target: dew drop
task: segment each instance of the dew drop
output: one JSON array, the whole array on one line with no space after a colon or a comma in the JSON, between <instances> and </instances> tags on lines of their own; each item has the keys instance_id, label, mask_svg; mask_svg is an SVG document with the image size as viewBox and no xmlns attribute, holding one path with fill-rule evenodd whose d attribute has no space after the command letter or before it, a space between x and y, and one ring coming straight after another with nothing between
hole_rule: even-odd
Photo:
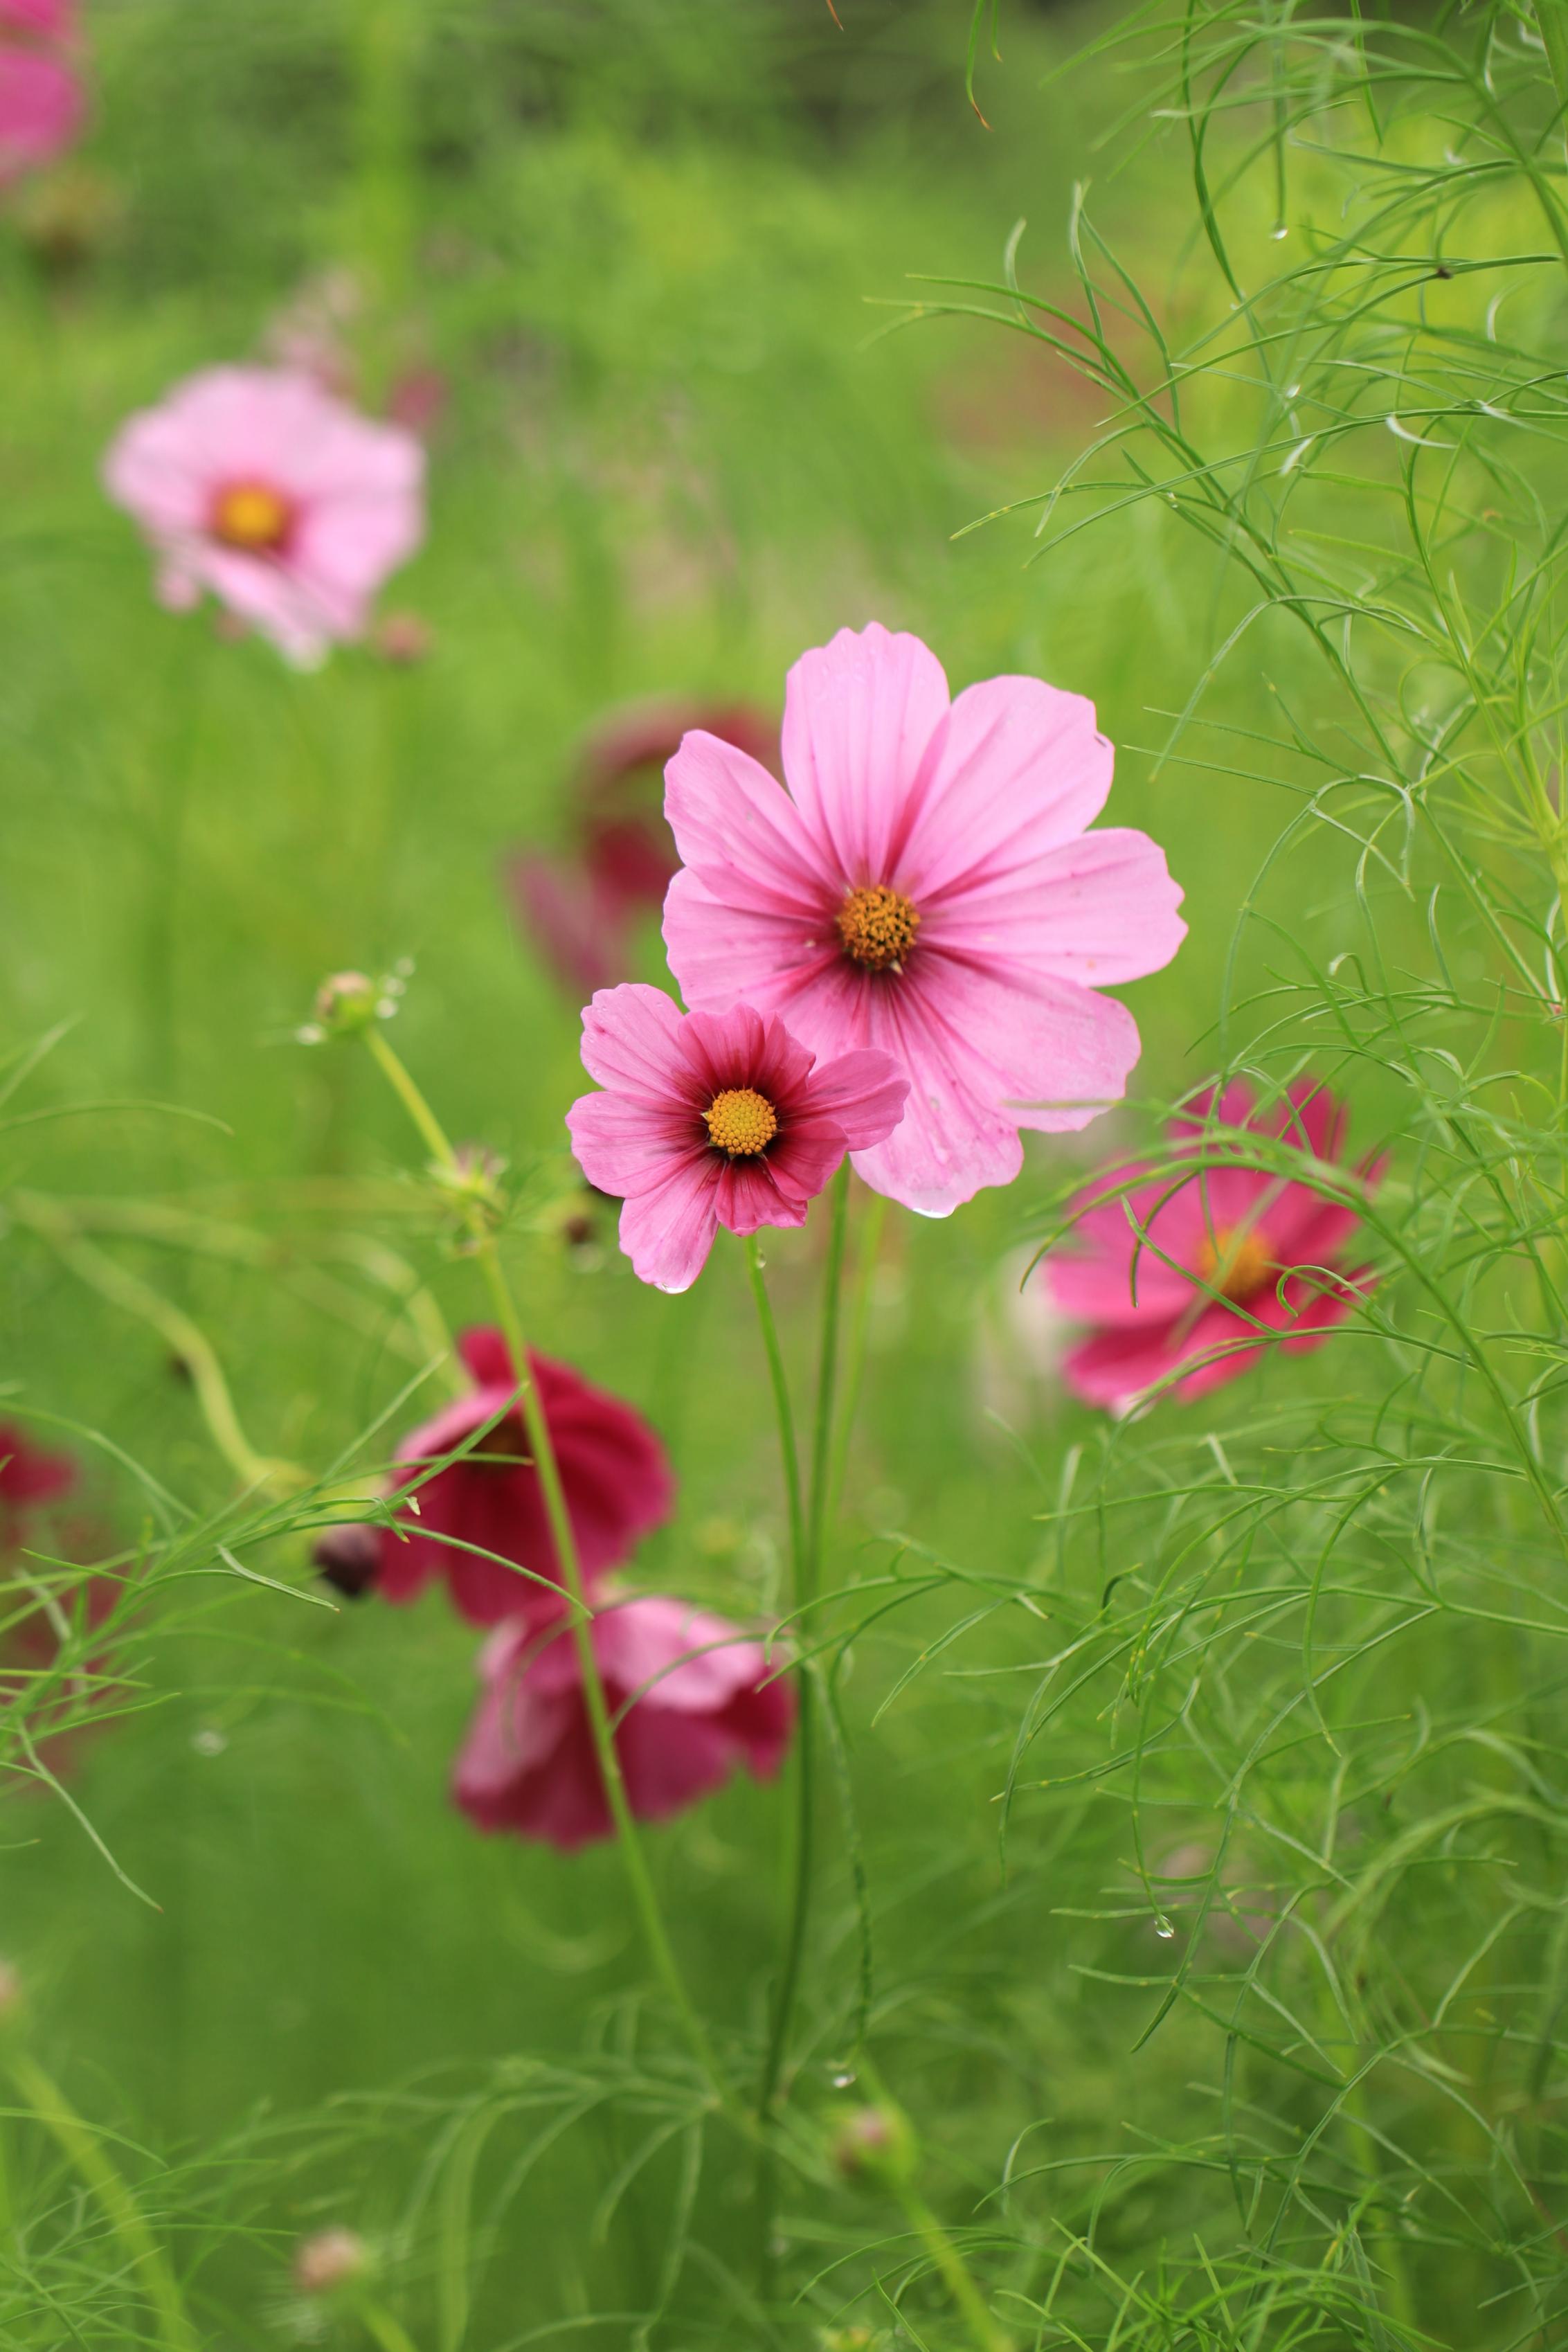
<instances>
[{"instance_id":1,"label":"dew drop","mask_svg":"<svg viewBox=\"0 0 1568 2352\"><path fill-rule=\"evenodd\" d=\"M854 2084L856 2077L853 2070L844 2070L834 2073L831 2078L833 2088L841 2090L847 2089Z\"/></svg>"},{"instance_id":2,"label":"dew drop","mask_svg":"<svg viewBox=\"0 0 1568 2352\"><path fill-rule=\"evenodd\" d=\"M228 1744L226 1737L221 1730L212 1727L204 1727L196 1731L192 1738L191 1745L197 1753L209 1758L219 1756L225 1751Z\"/></svg>"},{"instance_id":3,"label":"dew drop","mask_svg":"<svg viewBox=\"0 0 1568 2352\"><path fill-rule=\"evenodd\" d=\"M1286 224L1279 223L1271 232L1271 236L1274 241L1281 241L1286 238L1288 235L1288 227Z\"/></svg>"},{"instance_id":4,"label":"dew drop","mask_svg":"<svg viewBox=\"0 0 1568 2352\"><path fill-rule=\"evenodd\" d=\"M1176 1930L1174 1925L1168 1918L1162 1916L1155 1923L1156 1936L1163 1940L1169 1940L1175 1937Z\"/></svg>"}]
</instances>

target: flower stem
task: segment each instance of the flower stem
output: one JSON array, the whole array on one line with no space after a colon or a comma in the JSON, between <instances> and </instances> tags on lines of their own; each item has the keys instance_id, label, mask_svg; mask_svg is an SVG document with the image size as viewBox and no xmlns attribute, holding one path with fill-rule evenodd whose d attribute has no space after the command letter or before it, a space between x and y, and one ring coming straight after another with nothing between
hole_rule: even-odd
<instances>
[{"instance_id":1,"label":"flower stem","mask_svg":"<svg viewBox=\"0 0 1568 2352\"><path fill-rule=\"evenodd\" d=\"M465 1215L483 1280L511 1358L520 1406L559 1563L573 1606L571 1625L590 1725L610 1813L650 1959L678 2018L694 2056L725 2112L748 2128L748 2120L720 2069L708 2035L690 2000L665 1932L654 1888L624 1783L608 1702L592 1645L591 1609L551 1436L530 1365L520 1318L483 1205L475 1201ZM382 1032L371 1027L362 1033L373 1058L396 1092L443 1173L461 1183L462 1169L456 1154L422 1092Z\"/></svg>"},{"instance_id":2,"label":"flower stem","mask_svg":"<svg viewBox=\"0 0 1568 2352\"><path fill-rule=\"evenodd\" d=\"M808 1663L800 1669L797 1757L797 1806L793 1881L789 1916L758 2101L758 2118L765 2126L774 2107L787 2056L810 1911L815 1866L816 1696L813 1670ZM796 1546L793 1617L802 1634L820 1590L831 1480L833 1404L836 1385L840 1304L847 1223L849 1167L846 1160L834 1181L824 1284L810 1497L803 1540ZM786 1441L786 1423L781 1412L780 1433L788 1459L793 1449L792 1428Z\"/></svg>"},{"instance_id":3,"label":"flower stem","mask_svg":"<svg viewBox=\"0 0 1568 2352\"><path fill-rule=\"evenodd\" d=\"M805 1538L797 1440L786 1372L776 1322L767 1287L758 1244L755 1234L747 1237L744 1244L747 1270L757 1307L765 1353L768 1362L779 1437L789 1528L791 1574L798 1586L804 1552Z\"/></svg>"},{"instance_id":4,"label":"flower stem","mask_svg":"<svg viewBox=\"0 0 1568 2352\"><path fill-rule=\"evenodd\" d=\"M941 2275L964 2320L976 2352L1013 2352L1009 2336L995 2324L971 2271L946 2229L912 2184L902 2183L894 2189L906 2218Z\"/></svg>"}]
</instances>

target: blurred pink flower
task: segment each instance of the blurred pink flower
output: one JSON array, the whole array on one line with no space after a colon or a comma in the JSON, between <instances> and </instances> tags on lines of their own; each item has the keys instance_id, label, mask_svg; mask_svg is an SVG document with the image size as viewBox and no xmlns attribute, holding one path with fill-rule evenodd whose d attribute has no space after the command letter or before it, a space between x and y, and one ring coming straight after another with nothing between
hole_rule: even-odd
<instances>
[{"instance_id":1,"label":"blurred pink flower","mask_svg":"<svg viewBox=\"0 0 1568 2352\"><path fill-rule=\"evenodd\" d=\"M0 0L0 33L19 32L30 35L46 43L69 44L78 33L78 17L74 0Z\"/></svg>"},{"instance_id":2,"label":"blurred pink flower","mask_svg":"<svg viewBox=\"0 0 1568 2352\"><path fill-rule=\"evenodd\" d=\"M583 1014L582 1062L605 1091L579 1097L566 1115L575 1154L591 1184L622 1200L620 1244L641 1278L671 1292L687 1289L700 1272L719 1226L747 1235L765 1225L797 1226L848 1151L876 1144L897 1125L908 1084L889 1056L873 1049L856 1049L820 1066L781 1023L742 1003L721 1014L683 1013L662 990L630 982L596 994Z\"/></svg>"},{"instance_id":3,"label":"blurred pink flower","mask_svg":"<svg viewBox=\"0 0 1568 2352\"><path fill-rule=\"evenodd\" d=\"M659 909L679 860L661 808L664 767L686 732L697 728L736 746L771 770L777 761L777 727L748 707L660 702L616 715L591 732L583 746L571 783L572 834L565 852L524 851L512 858L508 881L523 926L562 982L579 999L631 975L638 919Z\"/></svg>"},{"instance_id":4,"label":"blurred pink flower","mask_svg":"<svg viewBox=\"0 0 1568 2352\"><path fill-rule=\"evenodd\" d=\"M86 113L86 95L81 80L68 58L54 51L0 37L0 188L49 162L71 145L80 132ZM62 30L69 24L66 10L45 6L42 0L11 0L0 9L0 32L11 29L45 33L57 21Z\"/></svg>"},{"instance_id":5,"label":"blurred pink flower","mask_svg":"<svg viewBox=\"0 0 1568 2352\"><path fill-rule=\"evenodd\" d=\"M1090 1403L1123 1407L1190 1363L1176 1390L1190 1398L1239 1375L1272 1343L1298 1350L1316 1347L1366 1294L1370 1281L1365 1270L1345 1272L1342 1255L1360 1223L1355 1211L1317 1190L1309 1175L1298 1180L1214 1158L1225 1130L1265 1136L1323 1162L1342 1158L1345 1111L1324 1088L1305 1081L1291 1088L1289 1101L1260 1116L1249 1088L1234 1084L1218 1099L1207 1095L1172 1126L1173 1151L1197 1163L1192 1175L1155 1174L1121 1198L1106 1201L1103 1194L1146 1172L1136 1165L1108 1171L1082 1197L1071 1255L1064 1249L1048 1260L1041 1273L1060 1310L1095 1328L1065 1360L1063 1377ZM1371 1187L1381 1171L1364 1165L1359 1173Z\"/></svg>"},{"instance_id":6,"label":"blurred pink flower","mask_svg":"<svg viewBox=\"0 0 1568 2352\"><path fill-rule=\"evenodd\" d=\"M413 1488L418 1504L399 1513L396 1528L336 1528L317 1546L317 1565L346 1594L373 1589L396 1604L413 1600L434 1579L445 1578L455 1607L471 1622L485 1625L556 1607L560 1570L515 1394L513 1366L500 1332L482 1327L464 1333L459 1347L475 1391L412 1432L400 1448L391 1495ZM586 1382L571 1367L530 1353L529 1363L549 1425L585 1580L627 1559L640 1538L666 1519L674 1507L674 1484L660 1439L629 1405ZM476 1439L462 1458L423 1476L425 1466Z\"/></svg>"},{"instance_id":7,"label":"blurred pink flower","mask_svg":"<svg viewBox=\"0 0 1568 2352\"><path fill-rule=\"evenodd\" d=\"M608 1603L593 1617L591 1641L616 1729L616 1747L632 1810L640 1820L661 1821L718 1789L738 1764L761 1780L773 1776L783 1758L794 1720L794 1695L773 1673L763 1646L727 1622L668 1598L636 1597ZM478 1666L485 1691L457 1764L453 1790L457 1802L482 1831L508 1831L569 1850L611 1834L612 1826L584 1701L577 1645L564 1618L546 1628L522 1622L501 1626L485 1646Z\"/></svg>"},{"instance_id":8,"label":"blurred pink flower","mask_svg":"<svg viewBox=\"0 0 1568 2352\"><path fill-rule=\"evenodd\" d=\"M856 1170L876 1189L925 1213L944 1215L983 1186L1009 1182L1022 1165L1019 1129L1076 1129L1121 1096L1140 1045L1131 1013L1096 991L1161 969L1186 934L1163 852L1143 834L1119 829L1084 832L1109 793L1113 756L1087 700L1029 677L993 678L950 699L943 669L920 640L872 625L804 655L789 672L781 748L787 791L744 754L701 732L688 735L667 770L666 810L684 864L666 898L664 933L672 970L693 1007L716 1010L743 1000L785 1018L804 1044L824 1055L865 1045L886 1048L911 1081L908 1112L886 1140L855 1155Z\"/></svg>"},{"instance_id":9,"label":"blurred pink flower","mask_svg":"<svg viewBox=\"0 0 1568 2352\"><path fill-rule=\"evenodd\" d=\"M138 520L156 552L159 594L170 607L187 609L210 589L233 614L270 638L289 659L305 667L322 659L331 641L361 638L369 625L371 600L384 579L416 550L423 535L423 453L414 436L399 427L365 419L299 373L256 367L216 367L185 379L161 405L130 417L108 452L104 476L108 493Z\"/></svg>"}]
</instances>

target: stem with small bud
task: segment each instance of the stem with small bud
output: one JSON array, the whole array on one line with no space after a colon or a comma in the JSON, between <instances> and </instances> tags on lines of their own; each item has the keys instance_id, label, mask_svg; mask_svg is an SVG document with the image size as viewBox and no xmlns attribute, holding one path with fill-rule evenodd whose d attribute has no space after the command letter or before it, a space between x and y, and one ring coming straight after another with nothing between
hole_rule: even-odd
<instances>
[{"instance_id":1,"label":"stem with small bud","mask_svg":"<svg viewBox=\"0 0 1568 2352\"><path fill-rule=\"evenodd\" d=\"M679 2019L690 2049L722 2108L746 2129L750 2124L719 2067L711 2041L685 1990L665 1929L622 1776L610 1708L591 1641L591 1615L576 1543L549 1426L530 1369L527 1343L484 1202L471 1192L462 1212L470 1242L512 1361L520 1407L556 1551L572 1607L571 1623L588 1717L609 1810L650 1959ZM422 1092L380 1028L368 1024L357 1031L432 1154L439 1178L456 1202L464 1199L465 1175L461 1161Z\"/></svg>"}]
</instances>

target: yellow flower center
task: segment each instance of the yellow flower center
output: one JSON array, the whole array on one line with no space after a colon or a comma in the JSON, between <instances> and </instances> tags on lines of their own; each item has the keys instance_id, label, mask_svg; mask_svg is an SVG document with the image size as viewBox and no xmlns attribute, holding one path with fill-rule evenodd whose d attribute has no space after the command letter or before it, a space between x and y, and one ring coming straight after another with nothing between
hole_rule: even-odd
<instances>
[{"instance_id":1,"label":"yellow flower center","mask_svg":"<svg viewBox=\"0 0 1568 2352\"><path fill-rule=\"evenodd\" d=\"M1219 1227L1211 1240L1206 1238L1199 1252L1197 1271L1209 1286L1233 1301L1243 1302L1265 1288L1279 1270L1266 1235L1257 1228Z\"/></svg>"},{"instance_id":2,"label":"yellow flower center","mask_svg":"<svg viewBox=\"0 0 1568 2352\"><path fill-rule=\"evenodd\" d=\"M911 901L904 896L881 885L862 887L848 891L835 918L836 927L846 955L866 970L899 970L915 940L922 918Z\"/></svg>"},{"instance_id":3,"label":"yellow flower center","mask_svg":"<svg viewBox=\"0 0 1568 2352\"><path fill-rule=\"evenodd\" d=\"M292 520L291 502L266 484L241 481L222 491L214 501L211 527L214 535L226 545L244 552L276 552L287 541Z\"/></svg>"},{"instance_id":4,"label":"yellow flower center","mask_svg":"<svg viewBox=\"0 0 1568 2352\"><path fill-rule=\"evenodd\" d=\"M776 1108L766 1097L750 1087L721 1090L703 1114L711 1143L732 1159L758 1156L779 1131Z\"/></svg>"}]
</instances>

